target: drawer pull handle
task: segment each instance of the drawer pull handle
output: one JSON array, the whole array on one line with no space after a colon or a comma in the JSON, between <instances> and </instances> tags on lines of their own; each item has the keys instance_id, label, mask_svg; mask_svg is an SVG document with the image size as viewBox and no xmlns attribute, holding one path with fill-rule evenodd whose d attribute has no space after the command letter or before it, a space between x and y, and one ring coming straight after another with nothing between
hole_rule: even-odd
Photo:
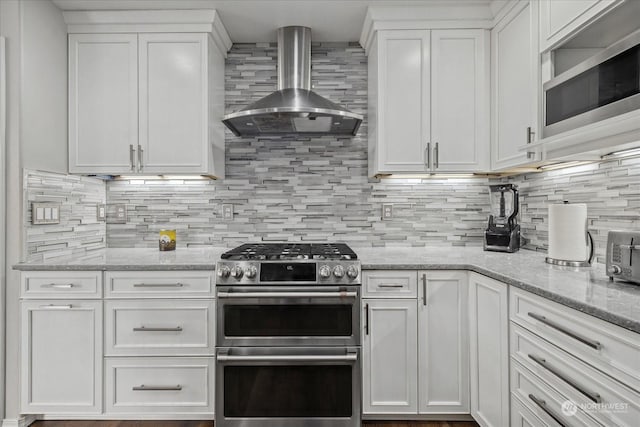
<instances>
[{"instance_id":1,"label":"drawer pull handle","mask_svg":"<svg viewBox=\"0 0 640 427\"><path fill-rule=\"evenodd\" d=\"M369 303L365 304L365 334L368 335L369 335L370 330L370 326L369 321L370 323L369 316Z\"/></svg>"},{"instance_id":2,"label":"drawer pull handle","mask_svg":"<svg viewBox=\"0 0 640 427\"><path fill-rule=\"evenodd\" d=\"M423 288L423 305L426 306L427 306L427 278L426 274L423 274L422 276Z\"/></svg>"},{"instance_id":3,"label":"drawer pull handle","mask_svg":"<svg viewBox=\"0 0 640 427\"><path fill-rule=\"evenodd\" d=\"M41 285L41 287L46 288L68 289L73 288L75 285L73 283L63 284L49 283L51 284L45 284Z\"/></svg>"},{"instance_id":4,"label":"drawer pull handle","mask_svg":"<svg viewBox=\"0 0 640 427\"><path fill-rule=\"evenodd\" d=\"M573 380L560 372L556 369L549 365L545 359L529 354L528 357L548 371L550 372L582 394L586 396L595 403L602 403L602 397L597 393L589 392L585 390Z\"/></svg>"},{"instance_id":5,"label":"drawer pull handle","mask_svg":"<svg viewBox=\"0 0 640 427\"><path fill-rule=\"evenodd\" d=\"M527 396L539 407L553 419L562 427L567 427L563 420L553 411L548 407L545 401L536 397L532 393Z\"/></svg>"},{"instance_id":6,"label":"drawer pull handle","mask_svg":"<svg viewBox=\"0 0 640 427\"><path fill-rule=\"evenodd\" d=\"M527 315L545 324L550 327L555 329L576 340L596 350L599 350L603 348L602 344L598 342L585 337L577 333L573 332L554 322L550 320L543 316L539 315L535 313L529 312Z\"/></svg>"},{"instance_id":7,"label":"drawer pull handle","mask_svg":"<svg viewBox=\"0 0 640 427\"><path fill-rule=\"evenodd\" d=\"M49 305L41 305L40 308L57 309L72 309L74 305L70 304L60 305L51 304L47 304Z\"/></svg>"},{"instance_id":8,"label":"drawer pull handle","mask_svg":"<svg viewBox=\"0 0 640 427\"><path fill-rule=\"evenodd\" d=\"M183 390L181 385L171 386L159 386L147 385L141 384L143 385L131 387L133 391L179 391Z\"/></svg>"},{"instance_id":9,"label":"drawer pull handle","mask_svg":"<svg viewBox=\"0 0 640 427\"><path fill-rule=\"evenodd\" d=\"M403 288L404 286L400 284L380 284L376 287L381 288Z\"/></svg>"},{"instance_id":10,"label":"drawer pull handle","mask_svg":"<svg viewBox=\"0 0 640 427\"><path fill-rule=\"evenodd\" d=\"M159 283L139 283L133 284L133 287L161 287L159 288L166 287L182 287L185 285L184 284L177 282L179 283L165 283L167 284Z\"/></svg>"},{"instance_id":11,"label":"drawer pull handle","mask_svg":"<svg viewBox=\"0 0 640 427\"><path fill-rule=\"evenodd\" d=\"M182 332L183 330L184 329L180 326L174 327L149 327L142 326L138 327L134 327L133 330L135 332Z\"/></svg>"}]
</instances>

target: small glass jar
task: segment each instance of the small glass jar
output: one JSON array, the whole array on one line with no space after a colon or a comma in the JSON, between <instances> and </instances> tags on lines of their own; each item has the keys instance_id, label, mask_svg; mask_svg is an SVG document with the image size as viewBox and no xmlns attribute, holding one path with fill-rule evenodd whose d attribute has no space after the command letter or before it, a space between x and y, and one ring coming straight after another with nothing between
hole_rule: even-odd
<instances>
[{"instance_id":1,"label":"small glass jar","mask_svg":"<svg viewBox=\"0 0 640 427\"><path fill-rule=\"evenodd\" d=\"M162 229L159 233L159 251L172 251L176 249L176 229Z\"/></svg>"}]
</instances>

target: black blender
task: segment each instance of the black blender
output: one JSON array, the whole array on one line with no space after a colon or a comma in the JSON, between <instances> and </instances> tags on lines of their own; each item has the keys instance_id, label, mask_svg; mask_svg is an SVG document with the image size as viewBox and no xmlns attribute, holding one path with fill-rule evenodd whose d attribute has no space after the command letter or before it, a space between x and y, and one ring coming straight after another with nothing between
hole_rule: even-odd
<instances>
[{"instance_id":1,"label":"black blender","mask_svg":"<svg viewBox=\"0 0 640 427\"><path fill-rule=\"evenodd\" d=\"M520 247L520 226L517 222L517 217L519 210L519 203L517 186L513 184L502 184L498 185L490 185L490 193L491 213L489 217L488 225L484 235L484 250L491 251L508 252L510 253L518 251Z\"/></svg>"}]
</instances>

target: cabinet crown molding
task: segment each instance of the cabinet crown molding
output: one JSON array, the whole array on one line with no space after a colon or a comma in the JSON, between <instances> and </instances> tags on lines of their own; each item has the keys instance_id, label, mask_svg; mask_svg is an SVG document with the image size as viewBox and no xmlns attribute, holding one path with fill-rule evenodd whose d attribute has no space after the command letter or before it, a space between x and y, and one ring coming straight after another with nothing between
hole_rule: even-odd
<instances>
[{"instance_id":1,"label":"cabinet crown molding","mask_svg":"<svg viewBox=\"0 0 640 427\"><path fill-rule=\"evenodd\" d=\"M226 52L231 48L232 42L219 14L213 9L194 9L192 10L139 10L117 11L67 11L63 13L68 33L167 33L209 33L219 50L226 56Z\"/></svg>"},{"instance_id":2,"label":"cabinet crown molding","mask_svg":"<svg viewBox=\"0 0 640 427\"><path fill-rule=\"evenodd\" d=\"M457 1L431 1L424 6L408 7L398 7L386 6L368 8L363 25L359 42L368 54L376 32L380 30L410 30L433 29L492 29L494 18L490 5L491 1Z\"/></svg>"}]
</instances>

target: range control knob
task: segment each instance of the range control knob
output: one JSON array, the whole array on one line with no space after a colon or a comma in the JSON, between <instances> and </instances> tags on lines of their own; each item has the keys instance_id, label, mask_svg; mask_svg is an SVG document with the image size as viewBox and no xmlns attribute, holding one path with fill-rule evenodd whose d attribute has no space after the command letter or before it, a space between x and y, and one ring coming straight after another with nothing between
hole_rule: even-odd
<instances>
[{"instance_id":1,"label":"range control knob","mask_svg":"<svg viewBox=\"0 0 640 427\"><path fill-rule=\"evenodd\" d=\"M607 272L612 275L616 274L620 274L622 271L620 266L616 265L612 265L608 267Z\"/></svg>"},{"instance_id":2,"label":"range control knob","mask_svg":"<svg viewBox=\"0 0 640 427\"><path fill-rule=\"evenodd\" d=\"M320 278L325 279L329 278L331 275L331 270L329 266L325 265L322 265L319 270L319 274Z\"/></svg>"},{"instance_id":3,"label":"range control knob","mask_svg":"<svg viewBox=\"0 0 640 427\"><path fill-rule=\"evenodd\" d=\"M346 271L347 276L351 279L355 279L358 275L358 270L356 266L352 265L347 268L347 273Z\"/></svg>"},{"instance_id":4,"label":"range control knob","mask_svg":"<svg viewBox=\"0 0 640 427\"><path fill-rule=\"evenodd\" d=\"M217 273L218 277L223 278L228 278L229 276L231 271L229 267L225 265L219 267Z\"/></svg>"},{"instance_id":5,"label":"range control knob","mask_svg":"<svg viewBox=\"0 0 640 427\"><path fill-rule=\"evenodd\" d=\"M243 268L237 265L231 269L230 275L238 280L239 280L242 278L243 274Z\"/></svg>"},{"instance_id":6,"label":"range control knob","mask_svg":"<svg viewBox=\"0 0 640 427\"><path fill-rule=\"evenodd\" d=\"M249 265L245 270L245 276L248 278L253 279L257 274L257 270L256 266L253 265Z\"/></svg>"},{"instance_id":7,"label":"range control knob","mask_svg":"<svg viewBox=\"0 0 640 427\"><path fill-rule=\"evenodd\" d=\"M344 267L340 265L336 265L338 266L334 267L333 274L336 278L341 278L344 276L345 270L344 272Z\"/></svg>"}]
</instances>

